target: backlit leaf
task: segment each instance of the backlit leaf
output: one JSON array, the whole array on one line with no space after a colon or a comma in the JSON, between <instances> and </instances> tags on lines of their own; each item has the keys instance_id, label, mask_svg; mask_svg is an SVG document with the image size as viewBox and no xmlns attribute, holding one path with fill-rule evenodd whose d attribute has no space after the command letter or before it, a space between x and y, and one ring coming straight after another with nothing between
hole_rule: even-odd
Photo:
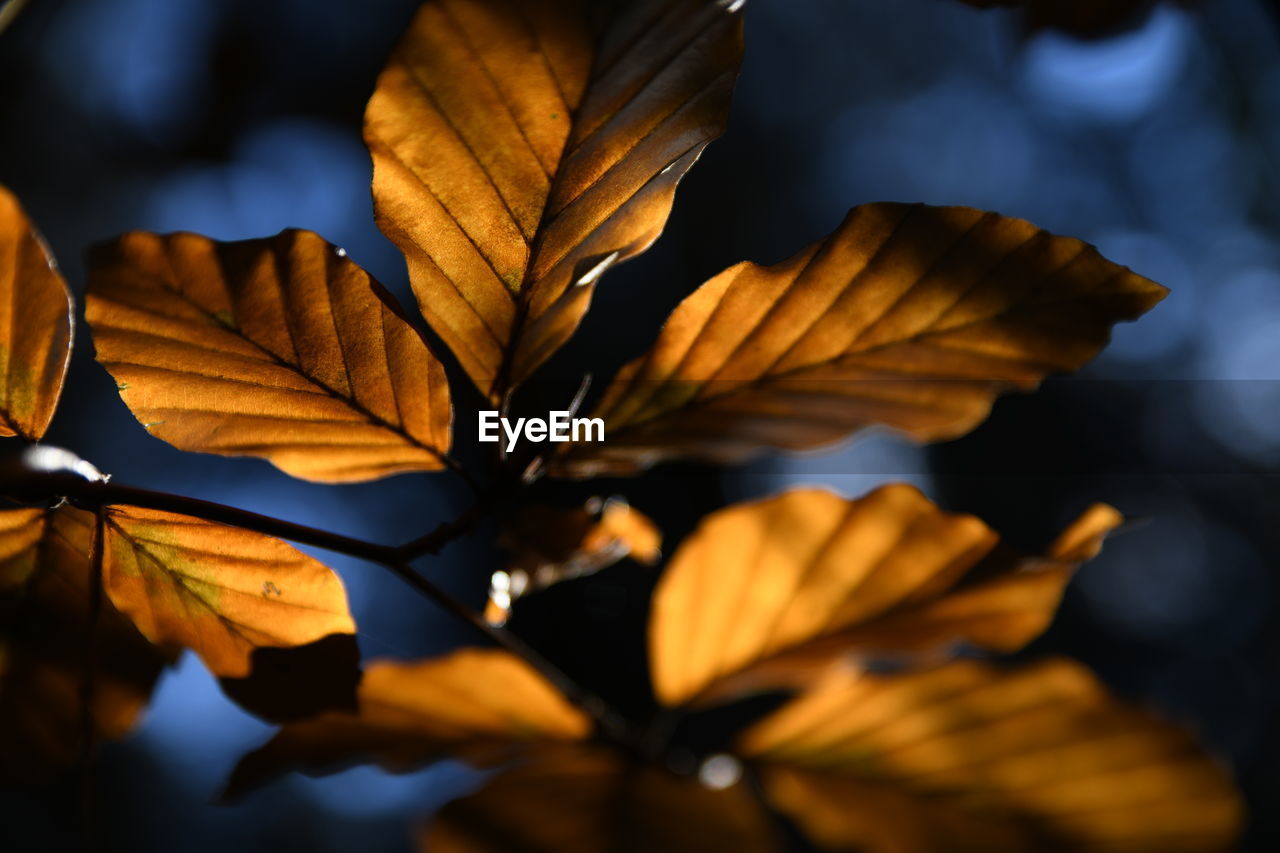
<instances>
[{"instance_id":1,"label":"backlit leaf","mask_svg":"<svg viewBox=\"0 0 1280 853\"><path fill-rule=\"evenodd\" d=\"M43 437L56 408L71 355L73 305L69 292L49 252L14 196L0 185L0 436L20 436L33 441Z\"/></svg>"},{"instance_id":2,"label":"backlit leaf","mask_svg":"<svg viewBox=\"0 0 1280 853\"><path fill-rule=\"evenodd\" d=\"M504 530L500 542L512 555L507 570L494 573L485 614L491 624L504 624L515 600L525 595L551 586L562 581L591 575L627 557L644 564L653 565L660 557L661 534L652 521L621 499L613 498L603 501L594 497L581 507L569 509L537 505L526 506L510 520Z\"/></svg>"},{"instance_id":3,"label":"backlit leaf","mask_svg":"<svg viewBox=\"0 0 1280 853\"><path fill-rule=\"evenodd\" d=\"M330 482L365 480L402 472L440 469L450 443L451 403L443 369L418 333L403 318L390 295L342 252L311 232L286 231L273 238L220 244L198 235L131 233L93 251L87 317L93 329L98 359L116 378L123 400L151 433L184 450L265 457L292 476Z\"/></svg>"},{"instance_id":4,"label":"backlit leaf","mask_svg":"<svg viewBox=\"0 0 1280 853\"><path fill-rule=\"evenodd\" d=\"M897 484L880 488L858 500L848 500L826 491L803 489L713 512L677 550L655 591L649 637L653 683L664 705L717 701L739 693L804 682L839 657L853 652L875 656L940 649L963 641L1006 653L1020 648L1047 628L1076 565L1097 552L1103 536L1122 520L1109 507L1095 506L1064 532L1042 558L1026 557L998 543L998 536L976 517L943 513L912 486Z\"/></svg>"},{"instance_id":5,"label":"backlit leaf","mask_svg":"<svg viewBox=\"0 0 1280 853\"><path fill-rule=\"evenodd\" d=\"M1025 221L971 209L885 203L855 207L836 232L783 263L765 268L749 262L729 268L702 286L673 312L651 351L621 370L594 413L605 420L605 443L573 446L558 460L558 471L577 476L630 473L667 458L687 457L726 462L738 461L768 448L801 449L828 444L872 426L888 427L923 442L957 437L984 421L996 396L1012 389L1031 390L1049 373L1076 370L1100 351L1116 321L1136 319L1164 296L1166 289L1106 260L1080 240L1050 235Z\"/></svg>"},{"instance_id":6,"label":"backlit leaf","mask_svg":"<svg viewBox=\"0 0 1280 853\"><path fill-rule=\"evenodd\" d=\"M825 681L747 731L739 740L740 753L758 762L768 798L825 848L880 853L1042 853L1046 851L1105 851L1109 853L1208 853L1230 849L1241 819L1241 804L1224 771L1204 755L1189 734L1118 702L1083 668L1059 659L1008 672L968 661L897 676L834 670Z\"/></svg>"},{"instance_id":7,"label":"backlit leaf","mask_svg":"<svg viewBox=\"0 0 1280 853\"><path fill-rule=\"evenodd\" d=\"M366 113L365 136L374 160L373 188L379 225L406 255L412 284L424 315L483 392L494 398L526 377L571 335L586 311L597 279L607 267L644 251L662 232L677 182L724 127L742 49L740 3L717 0L627 0L613 4L571 0L432 0L422 6L380 77Z\"/></svg>"},{"instance_id":8,"label":"backlit leaf","mask_svg":"<svg viewBox=\"0 0 1280 853\"><path fill-rule=\"evenodd\" d=\"M251 656L258 648L302 646L332 634L353 634L355 629L340 578L328 568L284 542L262 534L174 514L137 508L107 507L104 588L114 605L133 619L141 632L155 643L185 646L197 652L214 675L245 678L251 671Z\"/></svg>"},{"instance_id":9,"label":"backlit leaf","mask_svg":"<svg viewBox=\"0 0 1280 853\"><path fill-rule=\"evenodd\" d=\"M462 649L442 658L410 663L380 661L369 665L359 689L359 712L354 714L331 713L285 726L267 744L243 758L228 785L228 796L234 797L292 768L315 774L338 771L358 762L375 760L390 770L407 771L442 757L465 757L484 763L512 757L527 747L587 737L592 723L526 663L504 651Z\"/></svg>"},{"instance_id":10,"label":"backlit leaf","mask_svg":"<svg viewBox=\"0 0 1280 853\"><path fill-rule=\"evenodd\" d=\"M86 661L93 667L89 715L95 739L117 739L129 733L146 704L158 675L173 655L151 645L109 601L102 601L95 621L90 610L91 551L94 532L93 514L66 506L53 510L15 510L0 512L0 782L42 780L75 761L84 731Z\"/></svg>"},{"instance_id":11,"label":"backlit leaf","mask_svg":"<svg viewBox=\"0 0 1280 853\"><path fill-rule=\"evenodd\" d=\"M692 779L677 777L653 766L636 765L604 748L578 748L555 751L541 760L520 764L502 773L475 794L447 804L423 833L421 849L435 853L505 853L514 849L531 853L610 853L617 851L669 851L673 853L767 853L783 849L768 817L742 782L717 791Z\"/></svg>"}]
</instances>

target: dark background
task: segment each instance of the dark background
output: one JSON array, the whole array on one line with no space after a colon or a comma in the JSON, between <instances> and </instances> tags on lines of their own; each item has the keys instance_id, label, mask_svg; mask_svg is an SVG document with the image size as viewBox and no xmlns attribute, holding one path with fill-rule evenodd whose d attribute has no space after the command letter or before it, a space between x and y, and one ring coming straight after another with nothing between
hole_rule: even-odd
<instances>
[{"instance_id":1,"label":"dark background","mask_svg":"<svg viewBox=\"0 0 1280 853\"><path fill-rule=\"evenodd\" d=\"M975 511L1017 543L1037 547L1091 500L1107 500L1148 524L1115 540L1075 581L1056 626L1031 652L1068 652L1094 665L1117 690L1195 728L1238 775L1254 810L1248 849L1280 850L1280 608L1280 481L1280 17L1261 0L1214 0L1191 9L1163 6L1114 36L1085 42L1054 33L1027 33L1014 12L980 12L946 0L750 0L747 57L729 130L683 183L665 238L647 255L609 274L579 335L546 369L571 387L585 369L603 377L645 348L668 311L701 281L740 259L774 263L831 230L854 203L884 200L969 204L1027 218L1055 232L1081 237L1175 292L1144 321L1118 330L1113 347L1079 378L1051 381L1039 394L1002 400L988 423L967 438L924 450L879 437L822 455L764 460L738 472L669 466L639 480L541 487L553 501L620 492L664 526L668 553L700 516L726 502L815 481L854 496L887 479L911 479L949 509ZM83 290L83 248L128 229L195 230L223 239L265 236L288 226L311 228L343 247L411 306L402 259L373 226L360 118L378 69L416 0L35 0L0 41L0 174L42 228L77 294ZM406 850L409 822L479 778L451 764L400 777L362 768L318 781L291 776L232 809L209 804L237 757L270 733L226 700L192 655L163 679L145 721L128 741L106 748L97 771L97 832L105 847L138 850ZM444 475L406 476L362 486L328 487L294 481L262 461L181 454L146 434L123 407L82 330L66 398L47 441L74 449L123 482L196 495L379 541L407 540L463 509L468 495ZM512 625L610 698L641 714L647 707L641 630L654 571L627 563L527 602ZM442 651L472 636L374 567L326 556L348 583L365 656L409 657ZM58 850L77 839L74 789L0 797L0 848ZM500 557L490 529L423 567L478 606ZM460 454L471 460L475 396L456 381ZM687 736L709 745L724 734L713 720Z\"/></svg>"}]
</instances>

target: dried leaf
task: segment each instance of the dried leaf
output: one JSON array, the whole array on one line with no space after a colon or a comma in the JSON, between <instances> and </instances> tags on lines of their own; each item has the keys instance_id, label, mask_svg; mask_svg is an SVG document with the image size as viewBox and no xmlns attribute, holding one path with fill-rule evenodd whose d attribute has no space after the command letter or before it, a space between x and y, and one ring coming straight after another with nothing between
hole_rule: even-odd
<instances>
[{"instance_id":1,"label":"dried leaf","mask_svg":"<svg viewBox=\"0 0 1280 853\"><path fill-rule=\"evenodd\" d=\"M264 457L293 476L331 482L366 480L402 472L439 470L450 443L451 407L443 368L382 287L339 251L311 232L286 231L273 238L220 244L198 235L131 233L92 252L87 317L93 329L98 359L115 376L125 402L151 433L184 450Z\"/></svg>"},{"instance_id":2,"label":"dried leaf","mask_svg":"<svg viewBox=\"0 0 1280 853\"><path fill-rule=\"evenodd\" d=\"M943 513L913 487L897 483L851 501L825 491L801 489L760 501L736 505L709 515L674 556L655 592L649 637L653 681L659 700L668 705L719 701L741 693L803 683L834 660L853 652L876 656L941 649L962 641L1005 653L1020 648L1047 628L1076 565L1096 553L1105 534L1122 520L1113 508L1098 506L1089 510L1040 558L1025 557L998 543L998 536L976 517Z\"/></svg>"},{"instance_id":3,"label":"dried leaf","mask_svg":"<svg viewBox=\"0 0 1280 853\"><path fill-rule=\"evenodd\" d=\"M1007 672L968 660L900 676L834 670L825 681L747 731L739 740L740 753L758 762L768 798L824 847L880 853L1042 853L1046 851L1106 851L1110 853L1207 853L1227 850L1239 830L1242 804L1224 772L1203 754L1188 734L1118 702L1082 667L1059 659Z\"/></svg>"},{"instance_id":4,"label":"dried leaf","mask_svg":"<svg viewBox=\"0 0 1280 853\"><path fill-rule=\"evenodd\" d=\"M410 278L424 315L482 391L494 398L524 379L572 334L587 309L596 280L609 266L641 253L659 236L668 215L677 182L725 126L732 87L742 55L740 4L714 0L629 0L609 5L576 0L432 0L422 6L384 70L366 112L365 135L374 160L374 195L379 226L407 256Z\"/></svg>"},{"instance_id":5,"label":"dried leaf","mask_svg":"<svg viewBox=\"0 0 1280 853\"><path fill-rule=\"evenodd\" d=\"M1077 370L1106 344L1113 323L1137 318L1162 298L1166 289L1108 261L1080 240L1050 235L1027 222L970 209L884 203L854 208L836 233L771 268L743 262L711 279L675 309L650 352L621 370L594 413L605 420L605 443L570 446L558 459L556 471L576 476L632 473L667 458L685 457L724 462L739 461L767 448L802 449L830 443L870 427L889 427L922 442L963 435L985 419L996 396L1011 389L1032 390L1049 372Z\"/></svg>"},{"instance_id":6,"label":"dried leaf","mask_svg":"<svg viewBox=\"0 0 1280 853\"><path fill-rule=\"evenodd\" d=\"M359 690L358 714L331 713L283 727L267 744L241 759L228 785L227 796L236 797L292 768L319 775L363 761L375 760L388 769L405 772L444 756L467 757L483 762L507 759L529 746L586 738L592 723L526 663L503 651L463 649L442 658L412 663L382 661L369 664Z\"/></svg>"},{"instance_id":7,"label":"dried leaf","mask_svg":"<svg viewBox=\"0 0 1280 853\"><path fill-rule=\"evenodd\" d=\"M525 507L510 520L503 532L500 542L513 555L507 569L493 574L485 615L490 624L502 625L507 619L514 601L528 594L564 581L591 575L627 557L650 566L660 558L661 533L650 519L618 497L605 500L592 498L581 507L572 509L535 505Z\"/></svg>"},{"instance_id":8,"label":"dried leaf","mask_svg":"<svg viewBox=\"0 0 1280 853\"><path fill-rule=\"evenodd\" d=\"M741 782L719 791L708 788L691 779L677 777L655 767L634 764L604 748L579 748L556 751L538 762L523 763L501 773L477 793L446 805L423 834L421 849L435 853L503 853L513 850L544 853L609 853L616 851L669 851L673 853L772 853L783 849L768 817Z\"/></svg>"},{"instance_id":9,"label":"dried leaf","mask_svg":"<svg viewBox=\"0 0 1280 853\"><path fill-rule=\"evenodd\" d=\"M162 669L173 659L170 653L152 646L110 602L102 601L95 623L90 614L91 550L95 518L89 513L66 506L53 510L17 510L0 512L0 782L44 780L75 761L84 730L86 661L93 667L90 719L95 739L119 739L132 729Z\"/></svg>"},{"instance_id":10,"label":"dried leaf","mask_svg":"<svg viewBox=\"0 0 1280 853\"><path fill-rule=\"evenodd\" d=\"M49 252L16 199L6 188L0 185L0 436L20 436L34 442L43 436L54 415L71 355L73 302L71 296Z\"/></svg>"},{"instance_id":11,"label":"dried leaf","mask_svg":"<svg viewBox=\"0 0 1280 853\"><path fill-rule=\"evenodd\" d=\"M340 578L327 567L283 542L262 534L174 514L137 508L107 507L104 588L115 607L132 618L142 633L154 642L192 648L216 676L240 678L250 675L253 653L261 647L289 647L305 645L332 634L353 634L355 629Z\"/></svg>"}]
</instances>

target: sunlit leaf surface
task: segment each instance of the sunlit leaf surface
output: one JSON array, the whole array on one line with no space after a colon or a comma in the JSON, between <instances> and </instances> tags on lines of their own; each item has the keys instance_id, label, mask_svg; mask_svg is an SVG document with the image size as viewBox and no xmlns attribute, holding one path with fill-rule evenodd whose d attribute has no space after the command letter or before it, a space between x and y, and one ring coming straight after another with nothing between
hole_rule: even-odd
<instances>
[{"instance_id":1,"label":"sunlit leaf surface","mask_svg":"<svg viewBox=\"0 0 1280 853\"><path fill-rule=\"evenodd\" d=\"M835 233L784 262L766 268L749 262L729 268L703 285L673 312L651 350L619 372L594 414L605 419L605 443L575 445L557 461L559 472L579 476L630 473L667 458L688 457L721 462L739 461L767 448L800 449L824 445L871 427L888 427L923 442L957 437L984 421L997 394L1034 388L1048 373L1075 371L1101 350L1115 322L1137 318L1161 299L1166 289L1108 261L1080 240L1050 235L1027 222L973 209L884 203L855 207Z\"/></svg>"},{"instance_id":2,"label":"sunlit leaf surface","mask_svg":"<svg viewBox=\"0 0 1280 853\"><path fill-rule=\"evenodd\" d=\"M259 648L302 646L332 634L353 634L355 630L341 581L332 570L287 544L270 536L169 513L134 508L110 507L105 510L106 540L103 582L108 597L152 642L193 648L216 676L243 677L251 673L252 654Z\"/></svg>"},{"instance_id":3,"label":"sunlit leaf surface","mask_svg":"<svg viewBox=\"0 0 1280 853\"><path fill-rule=\"evenodd\" d=\"M359 690L359 712L354 714L331 713L284 727L271 741L242 760L228 785L228 795L235 796L287 770L298 769L313 773L332 772L361 761L375 761L392 770L409 770L444 756L468 757L483 764L511 757L527 746L585 738L591 731L591 722L526 663L508 653L495 650L462 649L443 658L411 663L383 661L369 664Z\"/></svg>"},{"instance_id":4,"label":"sunlit leaf surface","mask_svg":"<svg viewBox=\"0 0 1280 853\"><path fill-rule=\"evenodd\" d=\"M1223 770L1202 753L1187 733L1116 701L1080 666L1058 659L1007 672L977 662L958 662L915 673L888 676L842 670L743 734L740 753L759 763L767 797L824 847L870 853L1041 853L1045 851L1106 851L1110 853L1209 853L1228 850L1239 829L1241 804Z\"/></svg>"},{"instance_id":5,"label":"sunlit leaf surface","mask_svg":"<svg viewBox=\"0 0 1280 853\"><path fill-rule=\"evenodd\" d=\"M72 298L47 249L14 196L0 184L0 437L17 435L35 441L44 435L57 405L71 353Z\"/></svg>"},{"instance_id":6,"label":"sunlit leaf surface","mask_svg":"<svg viewBox=\"0 0 1280 853\"><path fill-rule=\"evenodd\" d=\"M1089 510L1040 557L1028 557L998 543L998 536L976 517L944 513L910 485L885 486L858 500L848 500L824 490L794 490L770 499L736 505L710 515L677 550L655 592L649 635L653 681L659 700L668 705L725 698L736 693L802 683L837 657L853 652L873 656L943 648L964 641L998 651L1015 651L1047 628L1076 564L1097 552L1103 536L1121 521L1117 512L1101 505Z\"/></svg>"},{"instance_id":7,"label":"sunlit leaf surface","mask_svg":"<svg viewBox=\"0 0 1280 853\"><path fill-rule=\"evenodd\" d=\"M597 279L607 267L644 251L663 229L677 184L709 141L723 130L742 51L740 4L705 0L632 0L611 4L572 0L431 0L422 6L380 77L366 113L365 135L374 160L374 194L379 225L405 254L421 310L483 392L494 395L522 380L572 334L587 308Z\"/></svg>"},{"instance_id":8,"label":"sunlit leaf surface","mask_svg":"<svg viewBox=\"0 0 1280 853\"><path fill-rule=\"evenodd\" d=\"M131 233L93 252L87 312L100 362L114 375L126 404L151 433L184 450L264 457L294 476L321 481L366 480L400 472L438 470L450 443L451 400L442 366L399 312L391 296L340 251L309 231L286 231L273 238L221 244L194 234Z\"/></svg>"}]
</instances>

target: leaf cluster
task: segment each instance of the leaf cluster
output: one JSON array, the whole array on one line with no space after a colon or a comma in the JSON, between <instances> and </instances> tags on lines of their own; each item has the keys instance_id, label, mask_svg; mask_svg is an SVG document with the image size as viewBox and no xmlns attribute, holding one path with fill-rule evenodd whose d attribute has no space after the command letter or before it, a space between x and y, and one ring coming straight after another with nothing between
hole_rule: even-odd
<instances>
[{"instance_id":1,"label":"leaf cluster","mask_svg":"<svg viewBox=\"0 0 1280 853\"><path fill-rule=\"evenodd\" d=\"M576 331L606 270L645 251L663 230L679 181L724 127L743 49L741 1L427 0L379 76L365 119L378 226L402 250L429 340L388 292L344 252L310 231L224 244L196 234L129 233L92 250L85 312L96 352L128 407L152 435L186 451L261 457L291 476L333 484L414 472L452 472L477 491L475 508L399 547L370 543L204 502L119 486L72 454L36 444L5 477L5 492L22 505L0 511L0 750L6 775L28 780L64 769L93 741L126 735L160 674L182 648L194 651L238 703L284 726L236 768L227 793L237 797L288 769L319 773L365 761L404 771L447 756L497 770L482 790L447 805L420 833L430 850L780 850L780 817L821 848L877 851L1208 851L1226 848L1241 823L1239 799L1224 771L1184 732L1112 697L1086 669L1062 659L1012 665L992 659L1022 649L1048 627L1071 575L1124 520L1112 507L1091 506L1038 555L1014 549L977 517L947 513L909 485L889 485L856 499L804 488L715 511L675 548L658 577L647 628L648 673L659 715L639 720L611 708L502 626L522 597L623 561L659 563L662 532L619 498L569 509L519 503L535 479L633 475L672 458L731 464L763 452L816 448L877 428L923 442L955 437L980 425L998 396L1080 368L1105 346L1112 326L1150 310L1166 291L1076 240L994 212L890 202L856 206L833 232L778 264L737 263L695 289L673 312L650 347L608 383L588 410L605 421L605 441L501 455L484 477L455 458L454 396L467 394L506 413L524 384ZM0 190L0 431L32 443L41 440L58 404L73 337L70 292L15 198ZM496 643L421 661L360 661L342 580L285 539L355 555L391 570ZM494 574L484 617L446 595L411 564L500 514L510 562ZM765 693L783 702L724 738L724 752L687 756L671 743L675 723Z\"/></svg>"}]
</instances>

